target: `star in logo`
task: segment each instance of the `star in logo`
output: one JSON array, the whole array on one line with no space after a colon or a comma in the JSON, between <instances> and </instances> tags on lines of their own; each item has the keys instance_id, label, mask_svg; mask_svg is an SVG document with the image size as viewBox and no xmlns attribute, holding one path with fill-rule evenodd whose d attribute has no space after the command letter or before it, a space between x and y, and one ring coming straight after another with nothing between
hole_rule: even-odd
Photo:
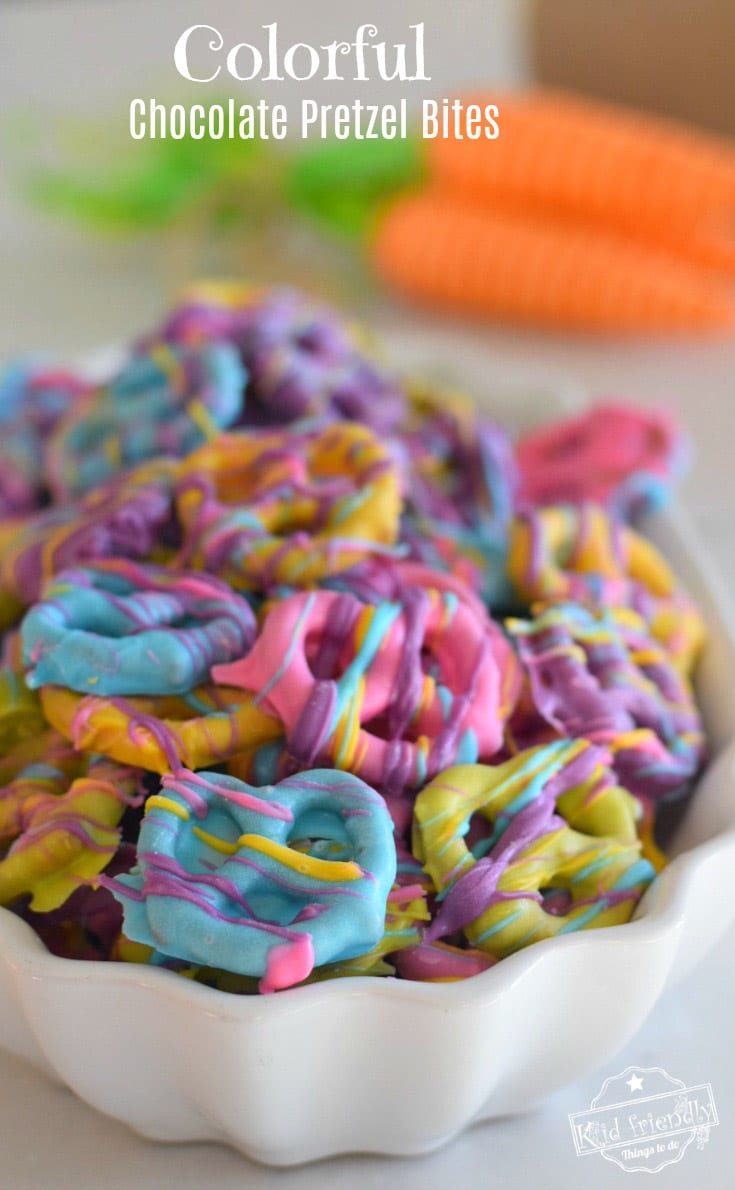
<instances>
[{"instance_id":1,"label":"star in logo","mask_svg":"<svg viewBox=\"0 0 735 1190\"><path fill-rule=\"evenodd\" d=\"M626 1084L629 1088L631 1092L636 1091L641 1091L643 1088L643 1081L637 1074L633 1074L630 1079L626 1081Z\"/></svg>"}]
</instances>

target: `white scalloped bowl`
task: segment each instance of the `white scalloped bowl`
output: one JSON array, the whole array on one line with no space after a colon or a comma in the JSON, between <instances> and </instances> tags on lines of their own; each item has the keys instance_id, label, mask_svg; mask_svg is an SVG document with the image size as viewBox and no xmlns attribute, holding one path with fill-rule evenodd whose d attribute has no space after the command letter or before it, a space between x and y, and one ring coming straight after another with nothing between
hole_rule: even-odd
<instances>
[{"instance_id":1,"label":"white scalloped bowl","mask_svg":"<svg viewBox=\"0 0 735 1190\"><path fill-rule=\"evenodd\" d=\"M260 1162L285 1166L351 1151L413 1156L439 1147L473 1122L524 1111L557 1089L592 1072L623 1047L651 1011L664 988L690 969L726 930L735 914L735 637L727 606L682 514L668 512L651 519L648 530L703 607L711 635L698 671L698 688L713 756L675 839L674 860L650 888L631 924L548 939L510 957L482 975L457 983L433 985L378 978L343 979L260 997L239 997L197 986L171 973L146 967L77 962L50 956L28 926L8 911L0 910L0 1045L74 1090L84 1101L148 1137L166 1141L216 1140L230 1144ZM578 394L550 376L492 367L478 355L474 376L460 376L475 391L493 391L493 408L513 421L537 420L576 405ZM432 343L432 371L447 371L447 351ZM426 365L427 344L411 352Z\"/></svg>"}]
</instances>

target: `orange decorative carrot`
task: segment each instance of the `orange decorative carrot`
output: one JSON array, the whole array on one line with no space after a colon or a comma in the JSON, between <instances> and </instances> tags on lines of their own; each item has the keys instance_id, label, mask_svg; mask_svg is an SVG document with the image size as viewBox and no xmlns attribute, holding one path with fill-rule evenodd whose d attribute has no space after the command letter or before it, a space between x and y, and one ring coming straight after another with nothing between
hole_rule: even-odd
<instances>
[{"instance_id":1,"label":"orange decorative carrot","mask_svg":"<svg viewBox=\"0 0 735 1190\"><path fill-rule=\"evenodd\" d=\"M653 333L716 329L734 326L733 306L726 289L698 271L608 231L573 225L570 221L544 221L482 207L434 188L399 199L381 218L372 247L373 262L382 278L414 299L446 309L517 322L531 322L544 327L627 333Z\"/></svg>"},{"instance_id":2,"label":"orange decorative carrot","mask_svg":"<svg viewBox=\"0 0 735 1190\"><path fill-rule=\"evenodd\" d=\"M438 184L477 203L525 210L611 226L635 239L659 243L673 253L718 268L735 271L735 147L727 141L666 120L553 91L540 91L508 96L469 96L470 101L498 103L500 111L500 136L494 141L439 139L427 143L429 177Z\"/></svg>"},{"instance_id":3,"label":"orange decorative carrot","mask_svg":"<svg viewBox=\"0 0 735 1190\"><path fill-rule=\"evenodd\" d=\"M669 221L661 221L650 233L651 242L659 244L663 250L699 265L735 276L735 211L728 214L724 212L714 212L698 221L678 226ZM635 229L631 229L631 233L635 238Z\"/></svg>"}]
</instances>

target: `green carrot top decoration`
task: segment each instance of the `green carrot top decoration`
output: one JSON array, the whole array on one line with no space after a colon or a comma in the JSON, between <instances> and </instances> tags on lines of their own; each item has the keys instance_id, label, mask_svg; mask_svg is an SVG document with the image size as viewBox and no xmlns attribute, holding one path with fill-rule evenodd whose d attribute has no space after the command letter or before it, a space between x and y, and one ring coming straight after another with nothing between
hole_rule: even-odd
<instances>
[{"instance_id":1,"label":"green carrot top decoration","mask_svg":"<svg viewBox=\"0 0 735 1190\"><path fill-rule=\"evenodd\" d=\"M297 148L287 144L278 146L257 137L245 140L182 137L131 142L108 149L101 128L76 149L77 162L31 172L26 188L31 200L46 211L71 218L96 230L117 233L162 229L182 221L195 212L205 212L212 228L242 224L253 228L287 214L303 216L325 230L352 238L361 236L369 226L376 210L395 192L416 181L421 174L417 140L323 141Z\"/></svg>"}]
</instances>

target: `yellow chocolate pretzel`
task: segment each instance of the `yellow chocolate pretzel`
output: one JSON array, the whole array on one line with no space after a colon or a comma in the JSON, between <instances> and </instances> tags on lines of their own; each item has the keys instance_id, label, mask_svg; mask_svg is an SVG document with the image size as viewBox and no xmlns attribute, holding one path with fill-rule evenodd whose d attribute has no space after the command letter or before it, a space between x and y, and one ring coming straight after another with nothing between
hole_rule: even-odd
<instances>
[{"instance_id":1,"label":"yellow chocolate pretzel","mask_svg":"<svg viewBox=\"0 0 735 1190\"><path fill-rule=\"evenodd\" d=\"M633 799L621 789L601 783L598 769L558 798L545 822L526 839L521 832L517 845L508 844L511 826L543 796L548 786L590 746L584 741L561 741L528 750L499 766L475 765L456 766L441 773L418 795L414 810L414 851L445 901L427 935L428 941L442 935L441 918L454 917L461 884L481 862L488 880L478 899L489 907L460 922L469 944L499 959L535 941L584 928L619 924L628 920L642 892L655 873L651 865L641 857L641 843L635 836ZM480 813L495 827L488 859L478 861L465 843L464 833L472 815ZM560 890L568 902L563 913L546 912L541 891ZM475 870L472 883L482 870Z\"/></svg>"},{"instance_id":2,"label":"yellow chocolate pretzel","mask_svg":"<svg viewBox=\"0 0 735 1190\"><path fill-rule=\"evenodd\" d=\"M279 720L260 711L252 694L223 687L200 687L185 697L165 696L110 699L80 695L60 687L44 687L41 691L41 701L48 721L80 750L104 754L123 764L130 764L163 774L183 766L195 770L225 761L248 747L267 743L279 737L283 730Z\"/></svg>"}]
</instances>

